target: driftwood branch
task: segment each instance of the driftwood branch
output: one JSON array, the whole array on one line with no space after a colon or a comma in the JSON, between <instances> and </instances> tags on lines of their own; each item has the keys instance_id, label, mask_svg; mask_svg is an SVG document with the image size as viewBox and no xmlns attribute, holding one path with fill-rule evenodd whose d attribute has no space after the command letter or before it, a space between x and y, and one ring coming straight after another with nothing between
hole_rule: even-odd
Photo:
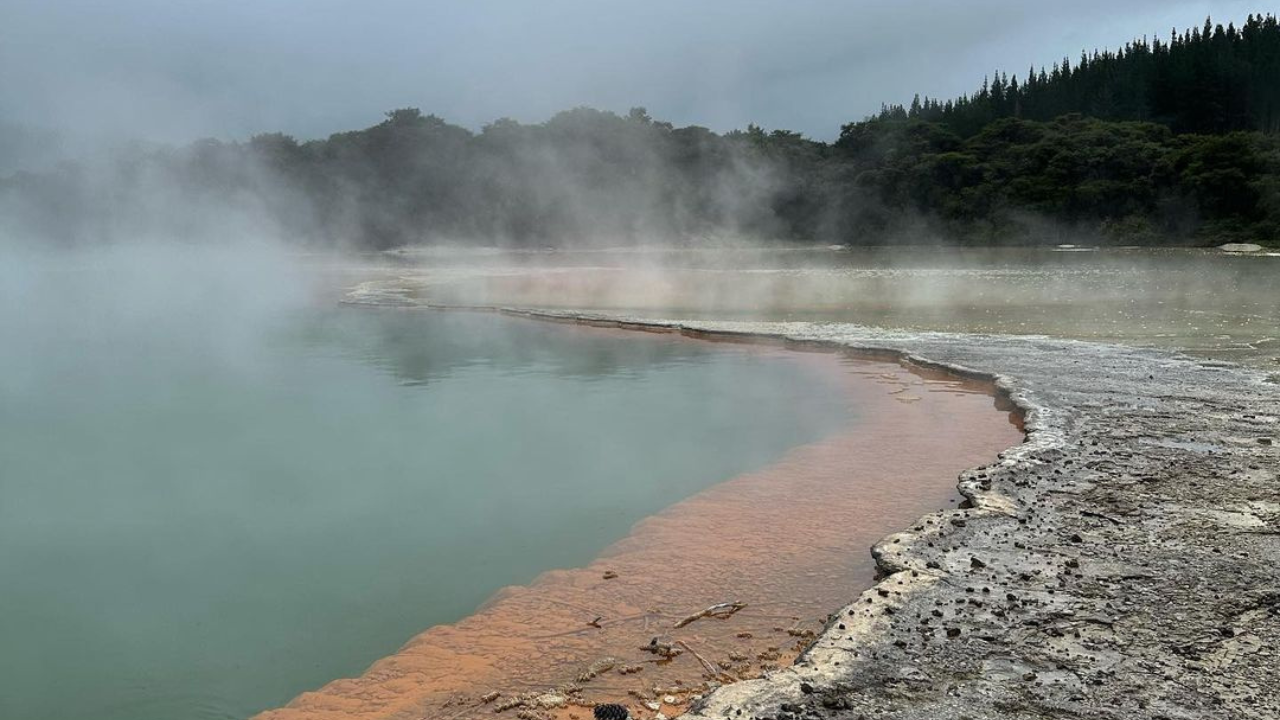
<instances>
[{"instance_id":1,"label":"driftwood branch","mask_svg":"<svg viewBox=\"0 0 1280 720\"><path fill-rule=\"evenodd\" d=\"M675 643L687 651L697 659L704 668L707 673L717 680L723 680L733 681L733 679L710 662L695 650L686 642L679 640Z\"/></svg>"},{"instance_id":2,"label":"driftwood branch","mask_svg":"<svg viewBox=\"0 0 1280 720\"><path fill-rule=\"evenodd\" d=\"M684 618L675 624L673 628L682 628L702 618L713 617L721 619L727 618L746 607L746 603L738 602L720 603L709 607L699 612Z\"/></svg>"}]
</instances>

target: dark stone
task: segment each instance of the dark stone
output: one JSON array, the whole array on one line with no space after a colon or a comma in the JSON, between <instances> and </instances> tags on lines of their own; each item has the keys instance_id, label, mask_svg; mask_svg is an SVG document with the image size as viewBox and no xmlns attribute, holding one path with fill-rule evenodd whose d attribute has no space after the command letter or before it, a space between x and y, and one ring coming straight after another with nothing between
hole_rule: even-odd
<instances>
[{"instance_id":1,"label":"dark stone","mask_svg":"<svg viewBox=\"0 0 1280 720\"><path fill-rule=\"evenodd\" d=\"M627 720L629 717L629 710L623 705L610 703L606 704L598 705L594 708L593 713L595 720Z\"/></svg>"}]
</instances>

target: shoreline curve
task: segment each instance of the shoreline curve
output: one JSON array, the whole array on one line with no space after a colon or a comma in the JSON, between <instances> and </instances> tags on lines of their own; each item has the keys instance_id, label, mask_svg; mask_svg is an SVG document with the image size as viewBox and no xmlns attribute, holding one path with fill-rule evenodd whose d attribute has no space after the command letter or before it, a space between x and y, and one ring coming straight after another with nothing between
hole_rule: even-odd
<instances>
[{"instance_id":1,"label":"shoreline curve","mask_svg":"<svg viewBox=\"0 0 1280 720\"><path fill-rule=\"evenodd\" d=\"M794 665L764 678L723 686L690 709L691 718L904 718L1271 718L1280 713L1280 412L1280 386L1263 371L1167 351L1044 337L889 331L842 323L697 321L495 307L484 309L532 319L720 337L770 338L776 342L835 346L990 381L1023 412L1027 441L1002 453L998 463L961 473L958 488L973 508L936 513L871 549L883 579L847 605Z\"/></svg>"},{"instance_id":2,"label":"shoreline curve","mask_svg":"<svg viewBox=\"0 0 1280 720\"><path fill-rule=\"evenodd\" d=\"M855 371L853 375L866 375L871 377L874 384L884 384L888 378L890 386L899 381L892 379L892 373L900 373L903 378L918 378L911 384L920 386L922 378L926 385L936 385L937 391L942 393L937 400L928 400L921 404L929 414L925 416L919 415L920 409L908 412L906 408L915 406L910 400L919 400L919 398L898 399L892 391L882 400L876 401L880 407L899 407L903 410L890 410L886 416L887 422L882 429L870 434L866 438L852 439L842 433L811 445L807 445L787 456L795 458L790 467L798 467L794 464L799 461L800 467L815 468L824 468L821 472L833 478L840 478L837 484L827 484L827 492L834 492L838 495L843 494L844 498L829 500L830 509L826 511L819 511L811 515L801 511L801 516L814 518L820 525L810 525L808 531L799 526L789 525L784 522L775 530L764 532L762 526L747 521L746 526L756 528L752 538L738 538L739 532L729 532L719 544L731 543L725 548L755 546L762 542L768 545L775 542L780 543L777 547L788 547L786 557L796 553L798 562L791 564L777 577L798 576L792 579L792 594L797 589L802 591L795 599L808 598L801 601L800 605L810 607L803 614L820 611L820 615L816 617L816 625L810 624L810 620L804 620L805 627L803 638L812 638L832 616L829 611L839 606L849 594L874 585L877 579L877 564L874 556L860 550L902 525L909 523L923 513L940 507L929 500L922 498L922 502L905 498L889 500L889 505L881 512L890 512L880 520L864 517L865 513L872 512L877 502L884 503L875 499L878 494L886 491L877 489L876 483L884 484L887 480L886 490L899 479L905 482L915 482L912 478L928 478L926 487L943 490L954 498L953 502L961 502L964 498L956 493L955 479L958 473L976 463L986 463L994 459L1011 445L1016 447L1025 437L1021 414L996 387L990 378L979 374L963 375L951 371L939 372L940 368L930 363L904 363L889 355L875 355L859 352L851 352L847 349L828 343L799 343L782 340L771 336L762 335L706 333L697 331L688 330L674 333L690 340L709 341L727 341L737 344L761 346L767 352L799 352L803 354L816 353L832 358L813 361L822 363L814 367L831 367L826 372L835 372L835 369L850 361L854 362L853 368L864 367L862 371ZM286 706L274 711L269 711L258 717L274 717L281 713L291 717L290 712L300 717L322 716L329 717L346 717L342 711L349 712L351 717L362 716L368 712L377 714L396 707L401 709L394 714L399 717L401 711L409 712L413 707L398 699L394 701L388 691L397 694L409 691L412 684L421 688L410 692L424 698L429 697L438 698L420 708L419 712L428 708L451 712L464 712L464 707L476 698L480 698L487 689L498 689L502 687L501 682L494 683L493 672L480 673L475 680L482 680L470 700L464 690L462 695L457 695L458 691L463 689L456 680L441 681L428 679L438 676L439 671L426 666L418 667L416 658L426 659L432 657L437 657L442 660L447 657L455 657L462 661L464 654L469 653L463 646L457 646L452 636L462 637L462 633L451 631L454 626L449 625L427 631L415 637L399 652L380 661L366 671L360 680L336 680L315 692L304 693ZM752 486L751 476L757 475L766 480L769 474L776 475L778 471L766 470L737 478L698 495L699 500L705 494L709 500L703 500L700 505L696 500L684 501L660 513L657 519L640 523L637 527L648 522L670 525L676 515L683 513L684 520L676 524L682 527L686 525L696 534L700 526L716 522L715 518L723 516L728 509L732 515L746 509L737 499L729 500L734 494ZM809 575L812 571L827 572L822 568L832 568L831 578L841 577L850 569L844 567L850 563L859 569L856 576L848 579L855 581L848 587L843 583L831 586L824 590L810 593L806 590L814 580L803 581L798 584L793 582L805 568L809 568ZM689 707L689 702L696 702L711 688L719 686L720 682L712 682L708 688L700 681L677 693L673 690L666 691L668 696L675 696L680 699L673 703L664 701L662 709L669 716ZM897 472L888 469L896 466L891 454L883 456L881 449L900 445L894 442L894 438L899 438L910 447L915 448L914 452L933 453L937 459L933 460L922 460L899 468ZM463 310L485 312L499 312L518 317L587 325L599 325L606 328L618 329L618 323L607 320L594 321L583 318L568 318L561 316L546 316L540 315L536 318L519 311L502 311L491 308L468 307L470 308L447 308L448 310ZM610 548L587 568L570 571L553 571L544 575L565 576L560 584L568 583L569 586L579 588L574 592L581 592L583 582L591 582L584 577L573 579L568 578L569 574L581 574L583 570L601 572L594 567L605 560L605 567L609 565L608 559L616 548ZM814 498L813 491L818 487L814 485L815 478L804 475L815 470L800 470L801 475L794 476L786 475L788 482L795 480L803 498L809 498L797 503L797 509L803 508ZM970 417L964 413L977 412L987 413L992 409L998 410L991 418L999 417L1006 430L994 432L980 429L987 426L982 422L970 422L965 419ZM741 630L752 630L756 636L768 635L771 628L774 633L781 629L768 624L761 626L753 625L751 620L747 620L747 627L740 627L741 623L734 623L734 628L730 629L726 628L723 632L738 633L737 637L751 638L753 633L742 633ZM463 625L470 627L475 624L473 620L478 620L482 626L493 619L487 611L490 605L504 603L507 599L503 591L486 603L478 612L486 616L488 621L478 615L469 618L458 626L457 630L464 632ZM934 444L926 438L937 437L936 433L945 433L948 422L961 422L966 429L937 444L937 452L927 449ZM814 532L814 541L818 546L810 546L807 551L803 543L790 547L786 538L793 537L795 532ZM511 596L511 600L517 603L517 607L494 607L498 617L519 617L524 609L520 604L525 598L517 599ZM856 473L854 477L870 472L867 480L873 484L860 490L857 483L847 487L845 480L850 472ZM632 325L624 323L622 329L635 330L645 329L660 333L673 333L671 328L655 326L651 324ZM947 395L954 395L958 392L962 395L973 395L973 401L965 401L967 405L955 406L946 404L956 401L942 400ZM808 643L798 642L794 650L781 652L790 663ZM853 521L856 527L866 527L860 532L849 533L846 529L849 525L832 525L831 520L842 521ZM762 568L754 568L755 562L749 562L741 567L752 577L757 576ZM865 506L867 510L860 510L854 515L849 515L847 510L839 510L851 504L855 507ZM481 647L489 648L490 652L496 650L491 639L477 638L483 642ZM818 449L824 447L845 447L840 457L832 455L830 449ZM590 698L581 698L571 695L567 697L570 707ZM682 681L677 679L679 675L672 676L668 673L658 673L669 682L676 679L676 685L680 685ZM381 698L364 707L358 698L367 697L371 700L376 696ZM724 678L726 682L744 677L757 677L751 673L745 675L739 674L730 678ZM753 598L757 601L765 600L771 597L770 591ZM620 542L617 548L636 543L629 536L627 540ZM418 306L404 309L422 309L445 310L446 308ZM700 634L690 639L697 645L701 645L703 641ZM412 681L406 676L403 682L391 679L400 675L414 676ZM866 381L858 380L850 380L851 389ZM638 640L626 642L625 647L632 647L632 643L641 645L643 641ZM644 707L638 706L640 714L636 717L647 717ZM732 660L741 660L745 658L735 657L735 652L729 652L728 657ZM389 686L383 690L378 690L377 683L385 683ZM494 703L495 706L511 704L506 700ZM832 555L833 549L843 546L839 553ZM863 391L856 389L854 397L860 397ZM432 709L424 717L430 717L437 713ZM708 502L716 493L721 499ZM441 697L440 692L453 693L452 698L448 695ZM489 652L482 652L475 659L481 661L480 655L489 655ZM437 647L438 643L431 638L443 641L444 645ZM766 490L766 496L771 496L776 491ZM753 516L749 514L736 517L749 519ZM854 431L858 434L851 437L856 438L866 431ZM646 602L640 598L634 598L632 602ZM549 713L556 717L561 717L564 713ZM523 673L517 673L516 681L523 677ZM778 467L786 467L788 462L784 461ZM613 701L596 698L596 702ZM978 405L972 404L980 399L984 401ZM843 486L847 489L842 493L838 488ZM710 531L712 527L705 527L701 531ZM735 527L741 526L742 522L734 522ZM715 591L712 595L719 596L721 591ZM576 603L564 602L567 607ZM448 700L444 705L439 704L441 700ZM565 618L561 618L561 625L565 625ZM768 503L767 508L775 507L772 503ZM652 543L653 537L643 542ZM778 643L777 639L764 641ZM778 535L777 530L783 531L784 535ZM493 687L485 688L489 683L493 683ZM615 653L624 648L614 648ZM571 711L567 717L575 717ZM822 526L823 521L831 527ZM882 481L873 479L882 476ZM572 628L572 619L567 625ZM657 681L657 676L648 682ZM677 673L688 671L677 669ZM825 528L819 533L819 526ZM850 452L855 453L852 457L848 456ZM926 391L926 399L931 394ZM555 687L554 683L545 687ZM990 406L994 399L995 407ZM961 412L960 407L968 408ZM824 521L817 518L830 518ZM771 574L762 577L775 577ZM650 613L659 611L649 609ZM650 592L645 596L653 597ZM643 604L636 607L648 607ZM836 571L837 567L845 570ZM792 637L786 644L791 644ZM722 646L720 652L726 651ZM372 303L377 306L383 303ZM937 408L930 411L926 408ZM775 552L766 555L777 555ZM738 672L735 662L735 673ZM773 605L771 601L765 605ZM706 653L706 645L702 650ZM775 600L782 599L779 595ZM746 615L753 614L750 610ZM797 625L801 624L798 617ZM764 517L754 519L759 521ZM737 544L744 541L744 545ZM537 581L532 585L539 585ZM776 650L771 647L767 650ZM401 689L395 690L398 685ZM712 597L707 602L716 598Z\"/></svg>"},{"instance_id":3,"label":"shoreline curve","mask_svg":"<svg viewBox=\"0 0 1280 720\"><path fill-rule=\"evenodd\" d=\"M798 720L872 718L911 720L1002 718L1272 718L1280 712L1280 385L1267 372L1170 351L1046 337L881 330L849 323L708 321L489 306L451 308L505 313L530 319L705 336L769 338L776 342L834 346L991 381L1024 414L1026 441L1001 453L999 463L962 472L957 487L974 507L935 514L877 543L871 550L883 579L847 605L794 665L766 677L723 686L690 708L689 718Z\"/></svg>"}]
</instances>

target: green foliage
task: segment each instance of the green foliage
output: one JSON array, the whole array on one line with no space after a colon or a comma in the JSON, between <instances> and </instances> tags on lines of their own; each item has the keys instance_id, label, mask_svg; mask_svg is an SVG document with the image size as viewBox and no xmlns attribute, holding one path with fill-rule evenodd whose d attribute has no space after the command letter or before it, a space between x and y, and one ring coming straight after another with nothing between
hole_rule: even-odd
<instances>
[{"instance_id":1,"label":"green foliage","mask_svg":"<svg viewBox=\"0 0 1280 720\"><path fill-rule=\"evenodd\" d=\"M974 93L944 103L916 96L909 108L886 104L876 119L885 123L913 119L939 123L965 137L979 132L995 119L1012 117L1046 121L1071 112L1106 120L1148 121L1167 125L1176 132L1205 134L1247 130L1280 133L1280 25L1274 15L1250 15L1243 27L1216 25L1207 19L1203 27L1175 33L1168 39L1136 40L1115 51L1084 53L1074 65L1066 57L1049 71L1030 69L1022 82L999 71Z\"/></svg>"},{"instance_id":2,"label":"green foliage","mask_svg":"<svg viewBox=\"0 0 1280 720\"><path fill-rule=\"evenodd\" d=\"M919 138L944 137L945 129L916 119L900 123L869 123L848 127L837 147L844 151L843 162L859 168L860 191L878 200L891 222L879 221L873 235L895 234L894 226L917 233L923 217L940 237L963 242L1057 242L1065 237L1086 238L1100 242L1197 244L1242 239L1273 243L1280 207L1280 139L1259 133L1236 132L1225 135L1174 135L1167 127L1153 123L1109 122L1070 115L1046 123L1008 118L996 120L953 148L937 149Z\"/></svg>"}]
</instances>

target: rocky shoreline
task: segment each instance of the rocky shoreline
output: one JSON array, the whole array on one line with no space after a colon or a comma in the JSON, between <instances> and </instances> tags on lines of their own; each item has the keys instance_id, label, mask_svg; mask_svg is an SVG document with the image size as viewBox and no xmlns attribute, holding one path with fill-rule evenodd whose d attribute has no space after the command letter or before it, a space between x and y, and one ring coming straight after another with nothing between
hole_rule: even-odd
<instances>
[{"instance_id":1,"label":"rocky shoreline","mask_svg":"<svg viewBox=\"0 0 1280 720\"><path fill-rule=\"evenodd\" d=\"M837 346L991 379L1024 411L1028 441L1003 453L997 464L963 473L958 484L970 507L930 515L872 548L882 580L833 616L824 632L793 666L762 679L722 686L691 708L688 718L804 719L1159 718L1271 718L1280 715L1280 409L1280 385L1260 372L1164 352L1050 338L892 332L845 324L681 321L504 309L507 314L537 319L726 338Z\"/></svg>"}]
</instances>

